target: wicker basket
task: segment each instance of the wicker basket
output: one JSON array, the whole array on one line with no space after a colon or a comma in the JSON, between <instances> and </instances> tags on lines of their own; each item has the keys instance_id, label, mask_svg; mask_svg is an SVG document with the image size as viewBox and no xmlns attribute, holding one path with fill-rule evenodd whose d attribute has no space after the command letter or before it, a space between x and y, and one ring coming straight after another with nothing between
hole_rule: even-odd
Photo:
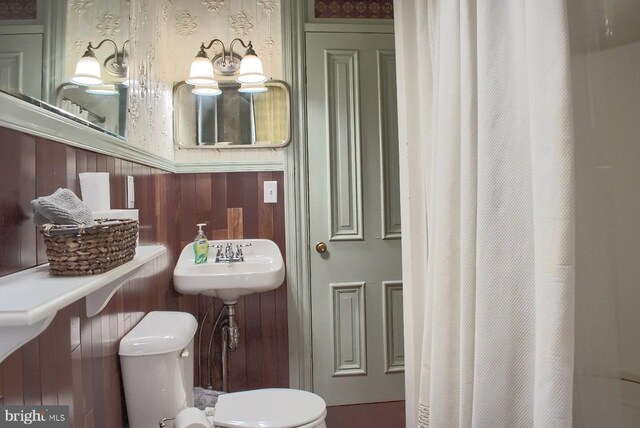
<instances>
[{"instance_id":1,"label":"wicker basket","mask_svg":"<svg viewBox=\"0 0 640 428\"><path fill-rule=\"evenodd\" d=\"M138 221L131 219L97 219L95 226L89 227L50 225L43 225L41 232L43 233L47 256L50 264L50 274L60 276L77 276L99 274L108 271L133 259L135 251L138 227Z\"/></svg>"}]
</instances>

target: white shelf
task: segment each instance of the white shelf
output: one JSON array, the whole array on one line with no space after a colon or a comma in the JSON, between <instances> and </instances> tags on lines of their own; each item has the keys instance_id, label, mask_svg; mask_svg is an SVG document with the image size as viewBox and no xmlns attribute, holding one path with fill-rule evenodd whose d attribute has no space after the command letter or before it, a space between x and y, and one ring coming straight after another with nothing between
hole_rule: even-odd
<instances>
[{"instance_id":1,"label":"white shelf","mask_svg":"<svg viewBox=\"0 0 640 428\"><path fill-rule=\"evenodd\" d=\"M129 279L139 272L145 264L166 253L165 246L144 246L137 249L133 260L103 274L74 277L57 277L48 274L48 265L43 265L0 278L0 363L4 360L9 354L42 332L49 324L59 310L86 296L87 317L93 316L99 313L107 304L112 295Z\"/></svg>"}]
</instances>

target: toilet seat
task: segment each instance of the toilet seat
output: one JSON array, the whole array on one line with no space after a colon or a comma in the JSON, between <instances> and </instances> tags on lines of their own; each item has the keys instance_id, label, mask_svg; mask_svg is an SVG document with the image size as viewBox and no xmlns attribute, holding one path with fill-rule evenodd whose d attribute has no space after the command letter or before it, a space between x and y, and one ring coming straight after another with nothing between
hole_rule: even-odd
<instances>
[{"instance_id":1,"label":"toilet seat","mask_svg":"<svg viewBox=\"0 0 640 428\"><path fill-rule=\"evenodd\" d=\"M323 421L326 414L326 404L322 398L314 394L305 391L290 389L262 389L219 395L213 420L214 427L235 428L299 428L307 426L312 427L317 422Z\"/></svg>"}]
</instances>

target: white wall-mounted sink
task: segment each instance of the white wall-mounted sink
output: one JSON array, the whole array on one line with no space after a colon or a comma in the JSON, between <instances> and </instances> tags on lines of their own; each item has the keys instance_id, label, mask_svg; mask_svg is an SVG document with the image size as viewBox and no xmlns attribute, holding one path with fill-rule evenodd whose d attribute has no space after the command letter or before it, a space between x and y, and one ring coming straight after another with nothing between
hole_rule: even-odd
<instances>
[{"instance_id":1,"label":"white wall-mounted sink","mask_svg":"<svg viewBox=\"0 0 640 428\"><path fill-rule=\"evenodd\" d=\"M283 283L285 275L284 261L277 245L273 241L262 239L243 239L241 240L229 240L209 241L210 245L220 245L224 247L230 242L235 251L237 244L251 244L251 246L243 247L244 261L228 262L215 262L216 251L215 247L210 248L208 262L201 264L195 264L192 242L183 248L174 270L174 283L176 290L184 294L201 294L218 297L226 304L234 304L239 297L249 294L262 292L276 289Z\"/></svg>"}]
</instances>

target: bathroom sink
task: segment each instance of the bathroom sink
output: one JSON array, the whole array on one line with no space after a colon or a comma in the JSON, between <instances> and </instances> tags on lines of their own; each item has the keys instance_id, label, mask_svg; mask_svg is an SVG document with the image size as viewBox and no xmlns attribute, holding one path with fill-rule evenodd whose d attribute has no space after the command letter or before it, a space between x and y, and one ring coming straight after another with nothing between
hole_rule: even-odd
<instances>
[{"instance_id":1,"label":"bathroom sink","mask_svg":"<svg viewBox=\"0 0 640 428\"><path fill-rule=\"evenodd\" d=\"M234 304L239 297L249 294L262 292L276 289L283 283L285 274L284 262L279 249L275 243L269 240L261 239L245 239L241 240L210 240L209 244L214 246L209 249L208 262L201 264L195 264L194 259L193 243L186 245L181 253L174 270L174 283L176 290L184 294L199 294L218 297L226 304ZM252 244L242 248L244 261L216 262L216 245L220 245L224 248L229 242L236 251L236 244Z\"/></svg>"}]
</instances>

